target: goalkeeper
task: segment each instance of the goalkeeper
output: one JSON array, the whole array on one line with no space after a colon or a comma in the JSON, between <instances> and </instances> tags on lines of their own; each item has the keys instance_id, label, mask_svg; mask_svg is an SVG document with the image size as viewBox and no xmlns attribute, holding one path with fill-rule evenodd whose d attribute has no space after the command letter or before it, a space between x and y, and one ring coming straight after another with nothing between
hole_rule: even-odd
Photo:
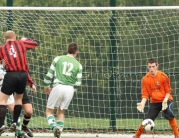
<instances>
[{"instance_id":1,"label":"goalkeeper","mask_svg":"<svg viewBox=\"0 0 179 138\"><path fill-rule=\"evenodd\" d=\"M61 134L64 127L64 116L65 110L69 108L68 107L73 97L75 90L76 89L81 85L82 71L82 65L74 58L77 56L78 52L78 47L76 43L70 43L67 49L67 55L59 56L55 57L53 61L47 74L44 79L45 89L44 88L45 93L49 94L48 100L47 103L46 113L47 121L50 127L53 131L55 137L59 138ZM55 118L53 114L54 112L54 108L57 107L57 122L55 122ZM52 92L50 89L50 85L52 81L52 78L54 78Z\"/></svg>"},{"instance_id":2,"label":"goalkeeper","mask_svg":"<svg viewBox=\"0 0 179 138\"><path fill-rule=\"evenodd\" d=\"M142 101L139 103L137 103L137 108L139 112L144 112L144 108L145 104L148 99L149 96L150 98L150 105L147 116L146 115L145 119L151 119L154 121L162 109L163 113L164 118L168 120L170 125L172 129L174 134L174 138L179 138L179 136L177 122L173 113L173 99L171 95L171 92L170 81L168 77L164 72L158 71L158 64L156 60L154 59L148 59L147 64L148 69L149 71L142 79ZM140 138L141 134L145 131L144 130L141 124L133 137L134 138Z\"/></svg>"},{"instance_id":3,"label":"goalkeeper","mask_svg":"<svg viewBox=\"0 0 179 138\"><path fill-rule=\"evenodd\" d=\"M33 112L32 107L32 105L27 95L27 92L25 91L23 96L22 103L23 105L22 106L25 112L23 119L22 130L26 132L29 137L33 137L33 135L31 131L27 126L27 125L29 122ZM11 114L13 114L14 106L14 98L12 93L8 99L6 104ZM4 70L3 64L0 64L0 87L2 87L2 83L4 76L6 73L5 68ZM28 137L26 136L21 132L20 125L20 118L18 121L16 133L17 138ZM34 91L35 92L36 92L36 88L33 81L32 80L30 76L28 78L28 84Z\"/></svg>"}]
</instances>

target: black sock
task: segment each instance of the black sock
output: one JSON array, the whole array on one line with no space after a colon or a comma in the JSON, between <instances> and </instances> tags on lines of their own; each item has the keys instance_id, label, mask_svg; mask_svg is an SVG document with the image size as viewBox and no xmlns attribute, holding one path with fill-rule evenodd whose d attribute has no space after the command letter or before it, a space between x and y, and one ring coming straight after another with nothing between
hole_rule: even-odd
<instances>
[{"instance_id":1,"label":"black sock","mask_svg":"<svg viewBox=\"0 0 179 138\"><path fill-rule=\"evenodd\" d=\"M17 123L19 117L21 113L22 107L22 105L15 105L14 108L14 114L13 123Z\"/></svg>"},{"instance_id":2,"label":"black sock","mask_svg":"<svg viewBox=\"0 0 179 138\"><path fill-rule=\"evenodd\" d=\"M1 128L4 124L5 117L6 115L6 105L0 105L0 126Z\"/></svg>"},{"instance_id":3,"label":"black sock","mask_svg":"<svg viewBox=\"0 0 179 138\"><path fill-rule=\"evenodd\" d=\"M29 122L31 118L31 116L29 117L25 114L24 113L23 124L24 125L26 125L24 126L28 125Z\"/></svg>"}]
</instances>

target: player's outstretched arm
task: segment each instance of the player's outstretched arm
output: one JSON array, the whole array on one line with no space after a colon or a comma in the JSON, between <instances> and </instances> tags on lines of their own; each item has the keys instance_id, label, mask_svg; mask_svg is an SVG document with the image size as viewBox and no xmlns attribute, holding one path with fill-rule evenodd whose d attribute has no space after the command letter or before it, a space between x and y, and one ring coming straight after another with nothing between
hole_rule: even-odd
<instances>
[{"instance_id":1,"label":"player's outstretched arm","mask_svg":"<svg viewBox=\"0 0 179 138\"><path fill-rule=\"evenodd\" d=\"M23 37L22 36L21 41L22 41L24 46L27 50L36 48L38 46L38 42L35 40Z\"/></svg>"},{"instance_id":2,"label":"player's outstretched arm","mask_svg":"<svg viewBox=\"0 0 179 138\"><path fill-rule=\"evenodd\" d=\"M142 101L139 103L137 103L137 109L138 111L143 113L144 112L144 108L147 100L146 98L142 98Z\"/></svg>"}]
</instances>

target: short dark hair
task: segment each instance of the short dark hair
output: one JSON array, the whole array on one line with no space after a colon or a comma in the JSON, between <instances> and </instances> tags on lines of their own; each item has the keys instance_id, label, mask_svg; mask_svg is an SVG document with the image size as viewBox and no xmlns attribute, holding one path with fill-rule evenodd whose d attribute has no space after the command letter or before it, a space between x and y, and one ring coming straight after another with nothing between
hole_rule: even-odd
<instances>
[{"instance_id":1,"label":"short dark hair","mask_svg":"<svg viewBox=\"0 0 179 138\"><path fill-rule=\"evenodd\" d=\"M71 54L75 54L76 52L77 50L78 52L78 46L75 42L71 42L68 46L67 51L67 53Z\"/></svg>"},{"instance_id":2,"label":"short dark hair","mask_svg":"<svg viewBox=\"0 0 179 138\"><path fill-rule=\"evenodd\" d=\"M147 64L150 63L150 64L155 63L156 63L157 66L158 64L158 63L156 59L152 58L151 58L147 60Z\"/></svg>"}]
</instances>

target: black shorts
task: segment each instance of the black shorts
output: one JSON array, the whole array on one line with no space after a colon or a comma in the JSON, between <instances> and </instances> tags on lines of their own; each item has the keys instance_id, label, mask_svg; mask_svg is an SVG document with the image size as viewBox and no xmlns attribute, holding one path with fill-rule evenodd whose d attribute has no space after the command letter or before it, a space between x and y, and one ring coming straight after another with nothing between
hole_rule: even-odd
<instances>
[{"instance_id":1,"label":"black shorts","mask_svg":"<svg viewBox=\"0 0 179 138\"><path fill-rule=\"evenodd\" d=\"M158 103L150 103L150 105L147 116L146 115L145 119L149 119L148 118L153 120L154 121L162 109L162 102ZM163 117L168 120L170 120L174 118L173 107L173 101L168 101L167 105L168 103L168 108L167 109L163 111Z\"/></svg>"},{"instance_id":2,"label":"black shorts","mask_svg":"<svg viewBox=\"0 0 179 138\"><path fill-rule=\"evenodd\" d=\"M22 102L22 104L26 104L31 103L29 98L28 97L26 89L23 95Z\"/></svg>"},{"instance_id":3,"label":"black shorts","mask_svg":"<svg viewBox=\"0 0 179 138\"><path fill-rule=\"evenodd\" d=\"M26 86L27 82L27 73L25 72L15 71L13 72L8 72L5 74L1 89L1 91L5 94L10 95L15 92L18 94L23 94L25 91Z\"/></svg>"}]
</instances>

